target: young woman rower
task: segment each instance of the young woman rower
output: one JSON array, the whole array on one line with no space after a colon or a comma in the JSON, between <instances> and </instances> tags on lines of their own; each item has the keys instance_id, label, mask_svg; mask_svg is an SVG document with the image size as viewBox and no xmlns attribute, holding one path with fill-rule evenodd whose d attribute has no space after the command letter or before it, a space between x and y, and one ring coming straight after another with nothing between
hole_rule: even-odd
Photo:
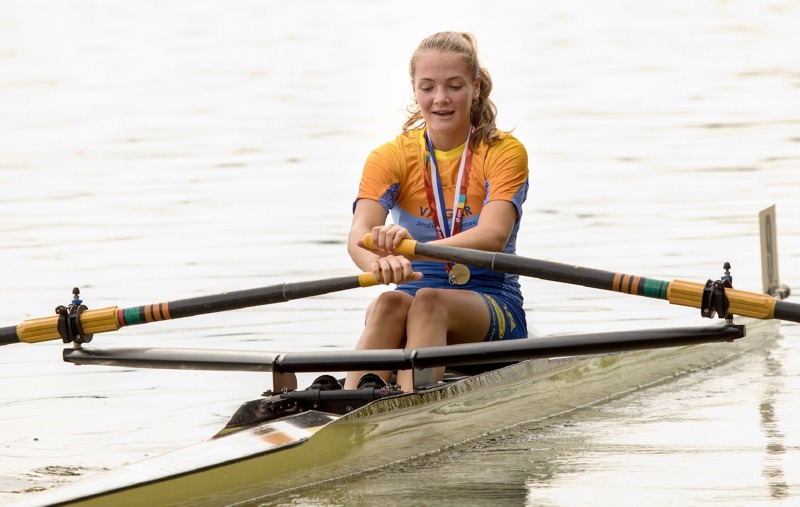
<instances>
[{"instance_id":1,"label":"young woman rower","mask_svg":"<svg viewBox=\"0 0 800 507\"><path fill-rule=\"evenodd\" d=\"M396 290L381 293L367 308L364 329L356 349L413 348L494 340L522 338L528 334L518 276L459 265L396 255L394 249L402 239L513 254L528 187L528 162L525 147L511 135L495 128L496 109L489 97L493 85L488 71L479 63L475 38L469 33L441 32L424 39L413 53L409 68L414 97L402 134L374 150L367 158L360 183L347 245L349 254L360 270L371 271L384 283L398 283ZM404 391L414 391L411 371L399 371L396 381ZM363 372L349 372L344 387L355 388ZM375 249L367 249L362 240L371 233ZM374 372L388 381L392 372ZM437 380L442 378L443 368L436 369ZM391 223L386 223L389 212L393 213Z\"/></svg>"}]
</instances>

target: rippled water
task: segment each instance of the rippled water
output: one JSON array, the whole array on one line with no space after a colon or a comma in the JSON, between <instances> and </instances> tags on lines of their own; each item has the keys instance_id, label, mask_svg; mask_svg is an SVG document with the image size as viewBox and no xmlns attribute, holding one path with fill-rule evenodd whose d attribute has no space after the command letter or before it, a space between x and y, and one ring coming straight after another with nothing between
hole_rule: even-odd
<instances>
[{"instance_id":1,"label":"rippled water","mask_svg":"<svg viewBox=\"0 0 800 507\"><path fill-rule=\"evenodd\" d=\"M757 212L777 203L782 280L794 288L800 279L800 62L799 1L681 0L657 5L629 0L532 2L495 9L482 2L413 2L401 10L362 0L331 3L23 1L3 0L0 4L0 285L4 291L0 326L50 314L78 285L89 308L124 307L290 281L309 280L354 273L344 246L357 179L367 152L397 133L410 92L405 64L418 39L442 28L474 31L495 84L500 127L512 128L529 149L533 182L518 248L523 255L666 279L704 280L720 276L722 262L731 261L737 288L760 289ZM788 505L796 503L800 481L799 327L789 324L775 348L588 409L489 436L464 446L338 483L299 492L284 502L320 505L437 502L441 504ZM252 374L118 370L63 365L58 342L2 347L0 360L0 500L206 439L239 404L268 388L268 379ZM350 349L360 329L363 310L379 289L364 289L274 306L134 327L94 338L101 345L155 345L275 350ZM581 288L525 279L524 287L531 325L547 334L700 323L695 310Z\"/></svg>"}]
</instances>

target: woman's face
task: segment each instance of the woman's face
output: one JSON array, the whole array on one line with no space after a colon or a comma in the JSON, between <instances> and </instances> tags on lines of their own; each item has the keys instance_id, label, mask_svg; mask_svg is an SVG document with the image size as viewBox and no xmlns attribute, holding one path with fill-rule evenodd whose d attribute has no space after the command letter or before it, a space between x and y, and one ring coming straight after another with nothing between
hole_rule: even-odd
<instances>
[{"instance_id":1,"label":"woman's face","mask_svg":"<svg viewBox=\"0 0 800 507\"><path fill-rule=\"evenodd\" d=\"M432 51L422 52L417 58L414 68L413 87L415 96L432 141L436 149L446 151L454 148L465 142L470 126L470 111L474 98L478 96L480 83L479 79L473 79L467 65L461 56L452 52Z\"/></svg>"}]
</instances>

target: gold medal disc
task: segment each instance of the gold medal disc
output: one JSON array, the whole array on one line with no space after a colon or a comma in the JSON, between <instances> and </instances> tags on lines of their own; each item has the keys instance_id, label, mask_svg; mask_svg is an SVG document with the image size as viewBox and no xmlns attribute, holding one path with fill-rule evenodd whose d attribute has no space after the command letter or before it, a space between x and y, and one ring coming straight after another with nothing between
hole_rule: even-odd
<instances>
[{"instance_id":1,"label":"gold medal disc","mask_svg":"<svg viewBox=\"0 0 800 507\"><path fill-rule=\"evenodd\" d=\"M449 280L451 284L456 285L464 285L469 281L470 277L470 272L469 268L465 265L461 264L454 264L451 269L449 273Z\"/></svg>"}]
</instances>

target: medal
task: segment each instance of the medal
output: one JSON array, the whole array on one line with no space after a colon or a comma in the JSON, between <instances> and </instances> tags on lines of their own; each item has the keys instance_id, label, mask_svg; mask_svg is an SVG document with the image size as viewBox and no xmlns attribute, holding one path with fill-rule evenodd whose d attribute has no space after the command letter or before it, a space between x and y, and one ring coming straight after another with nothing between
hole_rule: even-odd
<instances>
[{"instance_id":1,"label":"medal","mask_svg":"<svg viewBox=\"0 0 800 507\"><path fill-rule=\"evenodd\" d=\"M464 285L469 281L470 277L470 270L466 265L462 264L454 264L450 269L448 275L449 280L450 284L455 285Z\"/></svg>"}]
</instances>

